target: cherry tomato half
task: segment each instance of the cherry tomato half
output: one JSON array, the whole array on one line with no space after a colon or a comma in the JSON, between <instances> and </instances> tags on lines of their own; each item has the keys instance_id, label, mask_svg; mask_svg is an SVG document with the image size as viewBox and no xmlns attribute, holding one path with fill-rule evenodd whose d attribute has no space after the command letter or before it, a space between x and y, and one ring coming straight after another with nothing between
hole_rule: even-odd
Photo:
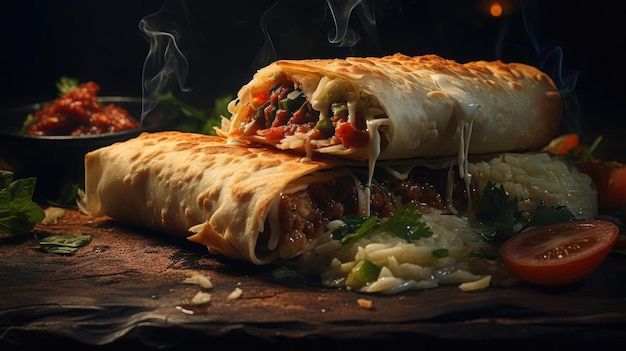
<instances>
[{"instance_id":1,"label":"cherry tomato half","mask_svg":"<svg viewBox=\"0 0 626 351\"><path fill-rule=\"evenodd\" d=\"M500 247L500 254L507 265L519 278L533 284L547 286L557 286L570 284L580 280L592 272L605 258L612 249L619 234L619 228L611 222L600 220L579 220L531 228L510 238Z\"/></svg>"}]
</instances>

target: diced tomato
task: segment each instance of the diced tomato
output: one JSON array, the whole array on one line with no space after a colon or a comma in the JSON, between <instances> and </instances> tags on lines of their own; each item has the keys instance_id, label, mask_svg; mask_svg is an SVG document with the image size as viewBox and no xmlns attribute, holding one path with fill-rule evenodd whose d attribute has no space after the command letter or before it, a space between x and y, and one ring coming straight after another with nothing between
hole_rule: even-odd
<instances>
[{"instance_id":1,"label":"diced tomato","mask_svg":"<svg viewBox=\"0 0 626 351\"><path fill-rule=\"evenodd\" d=\"M590 176L597 187L598 195L598 209L606 209L626 205L626 165L615 161L605 161L596 159L592 160L581 161L575 164L578 170Z\"/></svg>"},{"instance_id":2,"label":"diced tomato","mask_svg":"<svg viewBox=\"0 0 626 351\"><path fill-rule=\"evenodd\" d=\"M558 286L570 284L579 281L591 273L605 258L613 248L618 237L619 229L616 225L608 221L598 220L579 220L531 228L510 238L500 247L500 254L507 265L521 279L533 284L547 286Z\"/></svg>"},{"instance_id":3,"label":"diced tomato","mask_svg":"<svg viewBox=\"0 0 626 351\"><path fill-rule=\"evenodd\" d=\"M251 102L254 107L258 108L262 106L265 102L269 100L269 92L265 92L261 91L263 92L258 92L253 95Z\"/></svg>"},{"instance_id":4,"label":"diced tomato","mask_svg":"<svg viewBox=\"0 0 626 351\"><path fill-rule=\"evenodd\" d=\"M260 130L258 133L263 137L268 140L280 140L284 138L286 130L285 130L284 126L281 126L277 127L273 127L268 129Z\"/></svg>"},{"instance_id":5,"label":"diced tomato","mask_svg":"<svg viewBox=\"0 0 626 351\"><path fill-rule=\"evenodd\" d=\"M347 122L345 123L339 123L336 128L335 134L341 141L345 148L360 147L364 145L368 142L369 138L367 131L355 129L353 125Z\"/></svg>"}]
</instances>

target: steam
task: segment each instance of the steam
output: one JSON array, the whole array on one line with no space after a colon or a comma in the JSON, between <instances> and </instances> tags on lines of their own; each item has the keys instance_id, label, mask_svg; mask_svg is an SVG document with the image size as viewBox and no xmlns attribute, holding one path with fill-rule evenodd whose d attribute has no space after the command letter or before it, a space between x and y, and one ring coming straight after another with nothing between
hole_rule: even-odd
<instances>
[{"instance_id":1,"label":"steam","mask_svg":"<svg viewBox=\"0 0 626 351\"><path fill-rule=\"evenodd\" d=\"M319 55L328 48L339 48L348 50L349 54L354 54L353 50L364 38L378 47L378 37L376 31L375 9L368 0L326 0L325 3L316 1L302 2L278 1L264 12L260 21L261 29L265 38L265 44L257 55L255 66L263 66L286 56L279 53L279 49L287 47L290 51L287 56L297 56L298 50L304 46L309 46L310 50L305 56ZM287 31L296 33L309 32L307 37L298 42L292 42L285 45L277 43ZM326 38L325 47L311 48L312 42L319 38ZM270 30L274 24L277 28L276 33ZM361 34L356 28L360 28Z\"/></svg>"},{"instance_id":2,"label":"steam","mask_svg":"<svg viewBox=\"0 0 626 351\"><path fill-rule=\"evenodd\" d=\"M545 72L551 77L560 92L563 102L562 133L575 132L581 134L580 119L581 121L581 112L575 90L578 82L579 72L567 68L565 64L565 55L563 47L560 43L552 41L547 41L540 34L536 32L537 25L534 20L533 14L537 13L537 9L528 9L534 2L521 1L520 5L523 27L529 43L530 51L533 56L528 63L533 65ZM502 26L497 38L495 54L495 58L502 58L504 53L503 48L504 44L511 44L506 35L511 29L511 25L512 17L508 16L501 16L502 20Z\"/></svg>"},{"instance_id":3,"label":"steam","mask_svg":"<svg viewBox=\"0 0 626 351\"><path fill-rule=\"evenodd\" d=\"M178 23L172 20L166 20L162 17L167 13L163 8L161 11L145 17L140 21L139 28L145 34L149 41L149 51L145 59L143 68L142 77L143 86L142 89L142 123L144 118L154 107L156 103L152 98L157 94L165 93L170 90L176 82L181 91L185 91L185 80L188 74L188 62L180 46L183 41L185 31L182 28Z\"/></svg>"},{"instance_id":4,"label":"steam","mask_svg":"<svg viewBox=\"0 0 626 351\"><path fill-rule=\"evenodd\" d=\"M296 1L278 0L252 20L257 21L265 40L260 49L250 54L256 58L250 60L250 67L255 70L279 59L290 58L309 58L329 56L363 55L363 45L373 44L370 48L379 55L379 44L376 11L387 5L371 0L304 0ZM161 10L142 19L139 27L149 40L150 48L144 63L142 76L144 105L142 120L154 106L150 103L154 95L173 91L176 86L182 91L188 91L184 84L190 71L184 43L190 43L192 33L185 31L181 23L185 23L190 28L189 19L198 18L198 14L188 9L186 1L171 1L167 0ZM578 73L567 69L564 63L564 52L562 47L552 42L540 41L532 15L537 11L526 8L534 3L522 0L518 4L521 10L523 25L513 26L513 11L506 10L498 19L502 26L496 39L495 48L496 58L501 58L505 52L504 48L516 43L507 36L510 31L525 30L525 40L531 43L524 49L534 57L533 64L550 75L561 93L564 102L563 127L569 131L579 132L580 112L575 91L578 79ZM247 38L235 38L234 42L241 40L247 48L253 48L255 43ZM420 43L416 42L415 48L410 50L420 50ZM241 23L247 22L247 18L241 16ZM245 57L246 52L233 54ZM245 67L236 67L240 71L246 71ZM214 35L226 35L221 32ZM517 56L513 60L522 60Z\"/></svg>"},{"instance_id":5,"label":"steam","mask_svg":"<svg viewBox=\"0 0 626 351\"><path fill-rule=\"evenodd\" d=\"M556 43L544 44L539 41L540 36L535 33L535 26L528 12L524 1L522 1L522 11L525 29L529 36L533 50L537 55L537 67L541 69L548 74L552 78L560 93L563 100L563 116L562 121L564 132L571 132L582 133L580 125L581 113L575 89L577 85L578 79L580 73L569 69L564 64L564 53L562 45Z\"/></svg>"},{"instance_id":6,"label":"steam","mask_svg":"<svg viewBox=\"0 0 626 351\"><path fill-rule=\"evenodd\" d=\"M341 47L351 47L355 45L360 41L360 37L358 33L349 27L349 21L354 10L357 9L357 14L361 20L367 33L374 38L377 36L373 30L376 26L376 22L374 16L374 12L367 2L360 0L326 0L329 9L332 15L335 25L335 29L328 33L327 39L330 43L335 44Z\"/></svg>"}]
</instances>

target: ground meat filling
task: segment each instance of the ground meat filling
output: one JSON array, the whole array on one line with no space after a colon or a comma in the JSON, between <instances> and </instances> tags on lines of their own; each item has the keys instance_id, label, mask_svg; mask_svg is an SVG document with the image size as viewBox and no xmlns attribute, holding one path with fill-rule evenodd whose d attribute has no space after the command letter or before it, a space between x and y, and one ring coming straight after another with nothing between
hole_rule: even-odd
<instances>
[{"instance_id":1,"label":"ground meat filling","mask_svg":"<svg viewBox=\"0 0 626 351\"><path fill-rule=\"evenodd\" d=\"M281 226L281 235L278 245L279 257L285 259L291 258L304 250L309 241L324 233L329 222L345 215L358 215L358 191L351 177L336 179L334 183L319 183L310 185L307 189L289 194L282 194L279 206L279 219ZM447 200L446 189L449 169L434 170L423 167L416 167L406 179L401 180L381 171L374 175L375 182L371 188L370 214L382 218L387 218L392 215L395 208L399 205L413 204L424 210L431 208L445 210L453 206L456 210L464 211L467 204L467 191L463 180L457 176L453 177L452 195L451 204ZM257 247L257 254L262 255L267 249L267 242L269 238L269 224L266 223L266 232L261 235Z\"/></svg>"}]
</instances>

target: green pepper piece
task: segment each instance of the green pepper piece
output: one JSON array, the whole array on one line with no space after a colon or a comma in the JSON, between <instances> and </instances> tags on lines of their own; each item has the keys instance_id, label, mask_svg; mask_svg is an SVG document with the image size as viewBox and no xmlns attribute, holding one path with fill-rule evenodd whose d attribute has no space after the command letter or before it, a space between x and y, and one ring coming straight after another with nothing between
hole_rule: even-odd
<instances>
[{"instance_id":1,"label":"green pepper piece","mask_svg":"<svg viewBox=\"0 0 626 351\"><path fill-rule=\"evenodd\" d=\"M314 129L318 129L326 139L334 135L335 129L334 127L331 119L327 117L323 117L318 121Z\"/></svg>"},{"instance_id":2,"label":"green pepper piece","mask_svg":"<svg viewBox=\"0 0 626 351\"><path fill-rule=\"evenodd\" d=\"M369 284L377 279L381 269L369 260L365 259L358 263L351 271L348 275L346 282L346 286L355 289L359 289Z\"/></svg>"},{"instance_id":3,"label":"green pepper piece","mask_svg":"<svg viewBox=\"0 0 626 351\"><path fill-rule=\"evenodd\" d=\"M344 102L336 102L338 103L333 103L331 106L331 110L333 114L333 116L337 116L342 114L343 113L348 113L348 108L346 103Z\"/></svg>"},{"instance_id":4,"label":"green pepper piece","mask_svg":"<svg viewBox=\"0 0 626 351\"><path fill-rule=\"evenodd\" d=\"M295 90L287 94L287 97L279 101L279 108L289 112L293 112L297 110L306 102L306 98L301 90Z\"/></svg>"}]
</instances>

